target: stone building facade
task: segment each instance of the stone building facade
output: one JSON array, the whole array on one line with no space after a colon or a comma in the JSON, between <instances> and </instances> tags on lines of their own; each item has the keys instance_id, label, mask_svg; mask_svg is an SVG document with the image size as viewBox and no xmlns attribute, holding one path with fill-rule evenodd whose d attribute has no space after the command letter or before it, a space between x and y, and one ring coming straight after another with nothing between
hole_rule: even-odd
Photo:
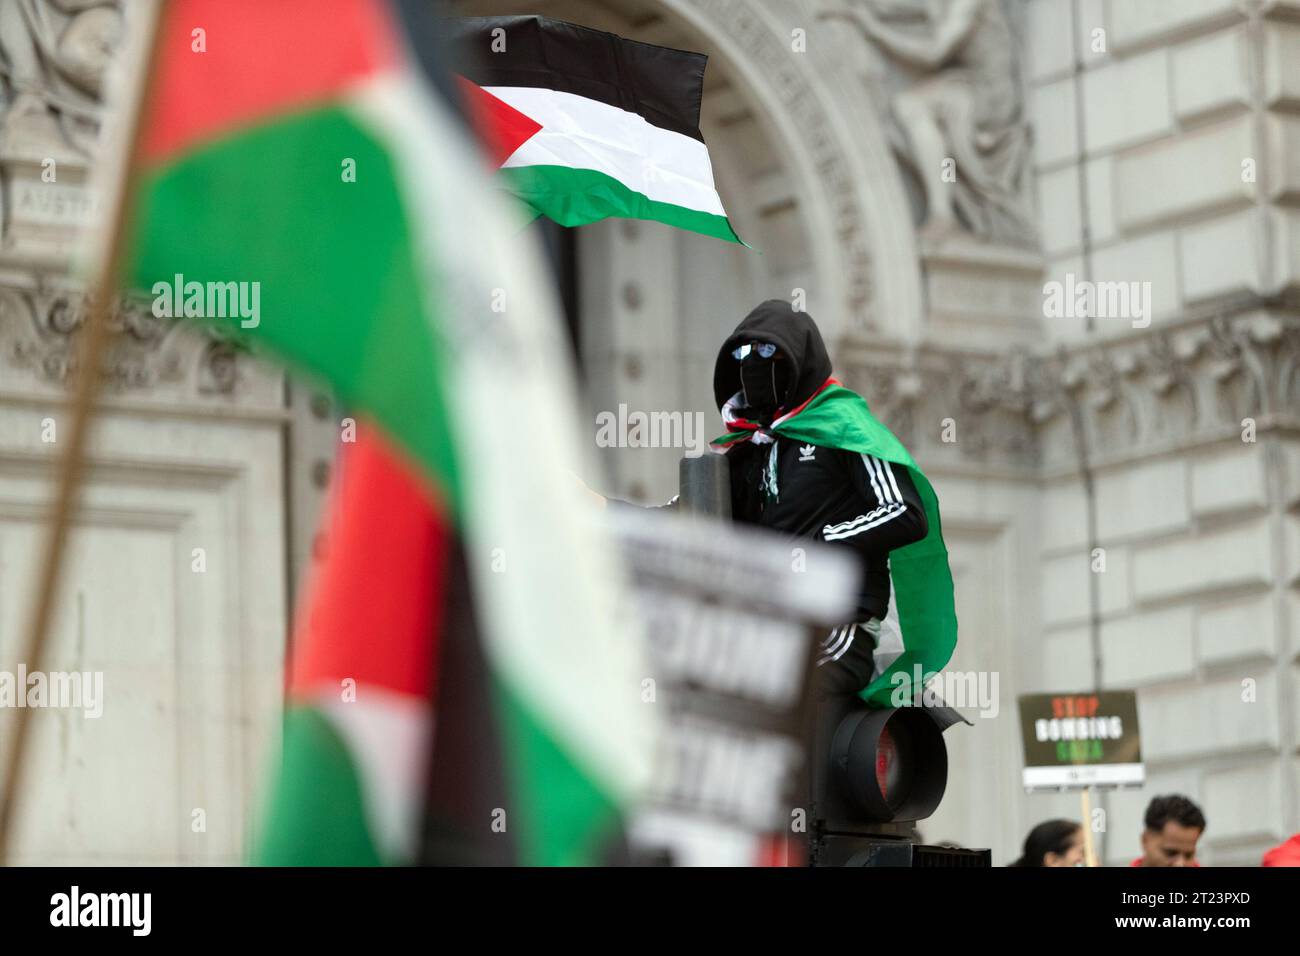
<instances>
[{"instance_id":1,"label":"stone building facade","mask_svg":"<svg viewBox=\"0 0 1300 956\"><path fill-rule=\"evenodd\" d=\"M711 372L718 341L761 298L800 296L831 342L839 378L863 393L924 466L942 499L962 633L952 668L998 674L999 713L950 732L950 791L924 836L991 848L998 863L1013 858L1028 827L1052 815L1079 816L1077 797L1022 792L1017 693L1136 687L1149 780L1145 790L1101 796L1096 824L1107 863L1135 856L1142 806L1156 792L1183 791L1206 808L1205 863L1256 863L1262 849L1300 828L1297 668L1300 626L1300 2L1290 0L461 0L454 13L537 12L709 55L702 119L723 201L752 251L647 223L608 222L578 229L573 251L579 352L592 416L615 409L699 412L712 429ZM158 326L145 311L124 310L55 650L67 667L94 660L123 701L113 722L40 720L37 798L20 848L31 860L235 861L250 819L257 768L275 733L287 612L305 559L337 423L328 398L206 335ZM5 74L0 150L0 660L13 657L53 445L42 440L46 420L57 422L80 305L68 255L91 207L101 65L85 51L111 45L121 17L115 3L21 0L0 7ZM620 497L660 501L673 494L681 448L608 448L592 484Z\"/></svg>"}]
</instances>

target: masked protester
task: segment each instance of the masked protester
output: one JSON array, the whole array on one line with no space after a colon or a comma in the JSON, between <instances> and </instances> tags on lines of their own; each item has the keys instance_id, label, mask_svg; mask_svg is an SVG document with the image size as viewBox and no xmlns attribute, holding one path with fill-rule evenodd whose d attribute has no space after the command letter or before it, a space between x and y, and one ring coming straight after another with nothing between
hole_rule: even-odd
<instances>
[{"instance_id":1,"label":"masked protester","mask_svg":"<svg viewBox=\"0 0 1300 956\"><path fill-rule=\"evenodd\" d=\"M810 538L855 550L865 571L855 617L825 637L816 661L822 694L854 694L903 649L896 633L881 631L890 603L889 552L922 539L928 532L926 513L907 468L869 454L786 438L771 429L784 419L790 419L827 387L835 385L828 353L814 320L782 300L770 300L756 307L724 342L715 365L714 394L729 432L741 438L728 443L733 518L795 538Z\"/></svg>"},{"instance_id":2,"label":"masked protester","mask_svg":"<svg viewBox=\"0 0 1300 956\"><path fill-rule=\"evenodd\" d=\"M904 447L870 412L864 400L833 379L827 349L812 318L779 299L758 305L723 343L714 368L714 393L728 433L713 443L713 450L728 454L733 518L799 540L811 539L855 551L865 571L854 617L823 638L816 661L821 696L861 693L878 706L898 706L891 699L897 673L933 673L948 661L956 640L956 620L947 555L939 529L937 498ZM896 601L903 632L885 623L891 604L891 583L897 590ZM891 569L890 552L920 542L897 567ZM943 725L961 718L946 707L933 708Z\"/></svg>"}]
</instances>

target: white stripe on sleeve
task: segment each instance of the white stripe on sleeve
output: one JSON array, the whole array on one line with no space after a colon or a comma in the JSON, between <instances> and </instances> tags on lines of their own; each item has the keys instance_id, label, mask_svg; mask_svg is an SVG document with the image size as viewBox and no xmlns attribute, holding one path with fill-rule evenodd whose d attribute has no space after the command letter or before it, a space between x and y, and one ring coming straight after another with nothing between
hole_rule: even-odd
<instances>
[{"instance_id":1,"label":"white stripe on sleeve","mask_svg":"<svg viewBox=\"0 0 1300 956\"><path fill-rule=\"evenodd\" d=\"M861 457L869 477L871 485L879 503L886 504L890 501L888 494L883 493L875 470L872 465L872 457L866 454L862 454Z\"/></svg>"},{"instance_id":2,"label":"white stripe on sleeve","mask_svg":"<svg viewBox=\"0 0 1300 956\"><path fill-rule=\"evenodd\" d=\"M845 635L846 639L838 646L838 650L833 651L829 650L816 662L816 666L821 666L832 661L837 660L847 652L851 646L856 632L856 623L845 628Z\"/></svg>"},{"instance_id":3,"label":"white stripe on sleeve","mask_svg":"<svg viewBox=\"0 0 1300 956\"><path fill-rule=\"evenodd\" d=\"M900 504L891 504L888 508L888 512L879 518L837 533L824 533L824 541L839 540L853 536L894 519L906 513L906 507Z\"/></svg>"}]
</instances>

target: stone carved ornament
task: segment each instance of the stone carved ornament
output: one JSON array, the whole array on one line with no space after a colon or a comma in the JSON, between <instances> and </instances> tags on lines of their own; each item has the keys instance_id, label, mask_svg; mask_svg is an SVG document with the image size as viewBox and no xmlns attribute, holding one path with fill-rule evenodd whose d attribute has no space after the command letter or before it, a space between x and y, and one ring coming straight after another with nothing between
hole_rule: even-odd
<instances>
[{"instance_id":1,"label":"stone carved ornament","mask_svg":"<svg viewBox=\"0 0 1300 956\"><path fill-rule=\"evenodd\" d=\"M76 168L93 163L101 126L103 98L123 43L123 10L120 0L0 0L0 168L16 157L61 156ZM232 396L241 377L240 348L216 328L177 331L189 325L154 317L148 300L124 299L117 304L110 319L111 339L102 364L109 391L144 392L161 383L191 380L198 395ZM86 316L85 294L39 282L35 288L0 287L0 366L28 369L38 381L66 385L77 358L76 336ZM13 224L6 216L5 229Z\"/></svg>"},{"instance_id":2,"label":"stone carved ornament","mask_svg":"<svg viewBox=\"0 0 1300 956\"><path fill-rule=\"evenodd\" d=\"M1240 431L1246 418L1255 420L1260 429L1272 420L1300 427L1300 319L1257 312L1215 317L1127 340L1041 355L1022 350L996 356L931 348L892 363L852 358L843 363L843 381L862 392L880 418L920 455L951 454L960 460L1032 469L1040 465L1070 466L1078 454L1070 413L1077 412L1090 458L1118 458ZM942 437L944 419L954 420L957 440L947 445Z\"/></svg>"},{"instance_id":3,"label":"stone carved ornament","mask_svg":"<svg viewBox=\"0 0 1300 956\"><path fill-rule=\"evenodd\" d=\"M850 24L885 60L884 68L866 77L867 84L887 89L885 126L904 165L914 174L923 192L924 206L919 232L923 238L940 239L963 231L996 242L1029 247L1037 241L1029 195L1030 131L1024 116L1023 93L1015 51L1018 47L1003 0L836 0L822 4L821 17ZM945 181L942 172L954 162L955 181Z\"/></svg>"},{"instance_id":4,"label":"stone carved ornament","mask_svg":"<svg viewBox=\"0 0 1300 956\"><path fill-rule=\"evenodd\" d=\"M91 157L97 136L105 81L123 40L123 16L117 0L0 0L0 90L2 94L4 141L9 144L21 138L61 142L86 157Z\"/></svg>"},{"instance_id":5,"label":"stone carved ornament","mask_svg":"<svg viewBox=\"0 0 1300 956\"><path fill-rule=\"evenodd\" d=\"M109 319L110 338L101 367L108 389L119 393L146 390L164 382L181 382L193 374L196 390L201 394L233 396L238 383L240 346L216 328L156 318L147 299L121 299ZM0 355L0 362L30 370L40 382L65 385L76 365L77 335L86 318L87 298L80 292L44 289L29 291L0 287L0 331L11 330L0 339L7 342L7 355Z\"/></svg>"}]
</instances>

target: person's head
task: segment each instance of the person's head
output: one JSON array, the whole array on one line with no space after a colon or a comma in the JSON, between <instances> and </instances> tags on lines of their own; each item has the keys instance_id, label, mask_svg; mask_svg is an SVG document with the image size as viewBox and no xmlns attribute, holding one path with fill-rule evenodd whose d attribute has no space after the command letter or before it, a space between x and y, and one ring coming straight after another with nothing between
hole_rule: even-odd
<instances>
[{"instance_id":1,"label":"person's head","mask_svg":"<svg viewBox=\"0 0 1300 956\"><path fill-rule=\"evenodd\" d=\"M1177 867L1193 865L1195 861L1197 844L1206 827L1206 820L1201 810L1189 799L1180 795L1156 796L1147 807L1141 841L1143 853L1142 865L1150 867Z\"/></svg>"},{"instance_id":2,"label":"person's head","mask_svg":"<svg viewBox=\"0 0 1300 956\"><path fill-rule=\"evenodd\" d=\"M756 338L733 348L731 355L738 365L743 407L749 409L753 420L768 421L775 415L776 410L785 406L791 386L791 365L789 357L776 343Z\"/></svg>"},{"instance_id":3,"label":"person's head","mask_svg":"<svg viewBox=\"0 0 1300 956\"><path fill-rule=\"evenodd\" d=\"M806 400L831 376L829 356L817 327L807 313L794 310L789 302L773 299L762 303L749 313L722 345L715 365L714 390L719 409L729 402L747 419L766 424L783 411L791 410Z\"/></svg>"},{"instance_id":4,"label":"person's head","mask_svg":"<svg viewBox=\"0 0 1300 956\"><path fill-rule=\"evenodd\" d=\"M1080 823L1063 819L1044 821L1032 829L1025 840L1021 857L1010 865L1020 867L1070 867L1084 865L1084 835Z\"/></svg>"}]
</instances>

